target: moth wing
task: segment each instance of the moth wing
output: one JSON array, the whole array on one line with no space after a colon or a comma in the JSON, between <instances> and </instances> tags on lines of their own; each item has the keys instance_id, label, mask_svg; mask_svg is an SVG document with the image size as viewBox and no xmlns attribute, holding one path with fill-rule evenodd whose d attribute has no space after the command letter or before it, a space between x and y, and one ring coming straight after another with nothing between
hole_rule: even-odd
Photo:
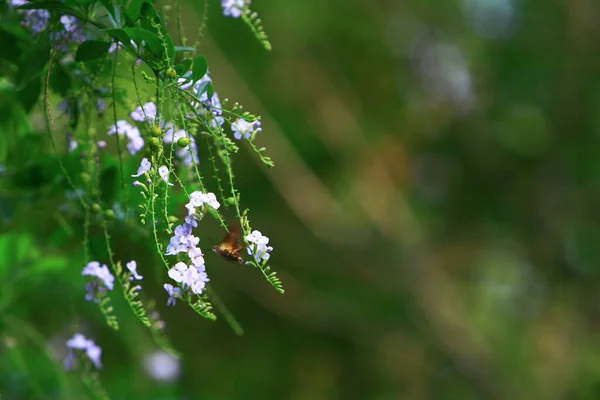
<instances>
[{"instance_id":1,"label":"moth wing","mask_svg":"<svg viewBox=\"0 0 600 400\"><path fill-rule=\"evenodd\" d=\"M234 224L229 226L229 231L223 240L222 246L227 248L231 250L237 249L239 247L238 245L240 234L240 228L238 224Z\"/></svg>"}]
</instances>

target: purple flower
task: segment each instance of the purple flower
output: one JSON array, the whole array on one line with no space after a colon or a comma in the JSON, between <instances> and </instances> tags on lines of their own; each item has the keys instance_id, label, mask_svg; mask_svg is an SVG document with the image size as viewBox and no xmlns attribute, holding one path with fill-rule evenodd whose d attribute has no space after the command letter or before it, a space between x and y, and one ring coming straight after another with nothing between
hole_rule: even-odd
<instances>
[{"instance_id":1,"label":"purple flower","mask_svg":"<svg viewBox=\"0 0 600 400\"><path fill-rule=\"evenodd\" d=\"M188 255L192 262L192 263L197 270L201 271L205 271L205 263L201 249L197 247L193 247L188 250Z\"/></svg>"},{"instance_id":2,"label":"purple flower","mask_svg":"<svg viewBox=\"0 0 600 400\"><path fill-rule=\"evenodd\" d=\"M221 4L223 9L223 16L229 16L234 18L238 18L242 15L242 11L245 7L244 0L222 0Z\"/></svg>"},{"instance_id":3,"label":"purple flower","mask_svg":"<svg viewBox=\"0 0 600 400\"><path fill-rule=\"evenodd\" d=\"M144 143L144 139L139 135L137 136L130 137L130 141L127 145L128 150L131 155L135 155L136 154L143 149Z\"/></svg>"},{"instance_id":4,"label":"purple flower","mask_svg":"<svg viewBox=\"0 0 600 400\"><path fill-rule=\"evenodd\" d=\"M132 260L126 264L126 266L132 275L129 279L130 280L136 279L137 280L142 280L143 278L142 276L137 273L137 264L135 260Z\"/></svg>"},{"instance_id":5,"label":"purple flower","mask_svg":"<svg viewBox=\"0 0 600 400\"><path fill-rule=\"evenodd\" d=\"M141 161L140 167L138 168L137 173L137 174L131 176L134 177L139 177L144 174L151 170L151 164L149 160L148 162L148 159L144 157Z\"/></svg>"},{"instance_id":6,"label":"purple flower","mask_svg":"<svg viewBox=\"0 0 600 400\"><path fill-rule=\"evenodd\" d=\"M170 297L169 298L167 304L167 306L175 306L177 297L181 297L182 293L181 294L181 289L170 284L164 284L164 287Z\"/></svg>"},{"instance_id":7,"label":"purple flower","mask_svg":"<svg viewBox=\"0 0 600 400\"><path fill-rule=\"evenodd\" d=\"M250 139L252 135L255 131L258 132L262 131L261 122L257 120L252 122L249 122L243 119L238 118L235 122L231 124L231 128L234 133L234 137L238 140L241 140L243 136L247 139Z\"/></svg>"},{"instance_id":8,"label":"purple flower","mask_svg":"<svg viewBox=\"0 0 600 400\"><path fill-rule=\"evenodd\" d=\"M247 248L248 255L253 255L256 261L260 263L262 258L263 262L267 260L271 257L269 253L274 249L270 246L268 246L269 238L265 236L258 230L254 230L253 232L249 234L245 237L246 241L253 245Z\"/></svg>"},{"instance_id":9,"label":"purple flower","mask_svg":"<svg viewBox=\"0 0 600 400\"><path fill-rule=\"evenodd\" d=\"M36 34L41 32L47 28L51 16L48 10L35 10L26 10L24 20L21 24L31 29Z\"/></svg>"},{"instance_id":10,"label":"purple flower","mask_svg":"<svg viewBox=\"0 0 600 400\"><path fill-rule=\"evenodd\" d=\"M99 113L103 113L106 107L106 105L104 101L101 98L97 98L97 103L96 105Z\"/></svg>"},{"instance_id":11,"label":"purple flower","mask_svg":"<svg viewBox=\"0 0 600 400\"><path fill-rule=\"evenodd\" d=\"M114 287L114 276L110 272L106 265L100 265L100 263L96 261L92 261L87 264L82 271L82 275L92 276L97 278L102 281L104 285L108 290L112 290Z\"/></svg>"},{"instance_id":12,"label":"purple flower","mask_svg":"<svg viewBox=\"0 0 600 400\"><path fill-rule=\"evenodd\" d=\"M199 191L195 191L190 194L190 200L185 206L188 210L190 215L195 214L196 208L201 206L205 203L207 204L216 210L220 207L220 203L217 200L215 194L210 192L205 194Z\"/></svg>"},{"instance_id":13,"label":"purple flower","mask_svg":"<svg viewBox=\"0 0 600 400\"><path fill-rule=\"evenodd\" d=\"M156 105L152 102L148 102L142 106L138 106L134 111L130 113L130 117L134 120L138 122L142 122L146 121L151 122L156 118L157 113L157 109Z\"/></svg>"},{"instance_id":14,"label":"purple flower","mask_svg":"<svg viewBox=\"0 0 600 400\"><path fill-rule=\"evenodd\" d=\"M102 369L101 358L102 349L98 346L97 346L93 340L87 338L83 335L77 332L73 337L66 341L66 345L70 350L66 359L65 357L64 364L66 369L71 369L75 358L74 350L81 350L85 351L87 356L94 364L98 369Z\"/></svg>"}]
</instances>

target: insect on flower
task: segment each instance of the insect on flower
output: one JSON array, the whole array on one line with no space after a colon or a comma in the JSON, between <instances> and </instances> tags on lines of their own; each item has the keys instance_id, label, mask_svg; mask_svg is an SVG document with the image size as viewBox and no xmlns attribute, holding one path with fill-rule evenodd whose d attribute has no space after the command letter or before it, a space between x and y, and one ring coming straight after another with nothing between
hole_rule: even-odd
<instances>
[{"instance_id":1,"label":"insect on flower","mask_svg":"<svg viewBox=\"0 0 600 400\"><path fill-rule=\"evenodd\" d=\"M212 250L218 254L226 260L233 263L243 264L243 259L239 253L244 249L243 245L239 245L240 232L240 228L239 224L229 225L229 231L223 240L221 244L213 246Z\"/></svg>"}]
</instances>

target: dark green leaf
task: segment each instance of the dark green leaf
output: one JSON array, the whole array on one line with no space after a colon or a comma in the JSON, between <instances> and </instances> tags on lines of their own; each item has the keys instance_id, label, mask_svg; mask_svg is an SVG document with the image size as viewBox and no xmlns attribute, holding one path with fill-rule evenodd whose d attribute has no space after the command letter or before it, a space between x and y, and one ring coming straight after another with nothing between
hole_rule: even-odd
<instances>
[{"instance_id":1,"label":"dark green leaf","mask_svg":"<svg viewBox=\"0 0 600 400\"><path fill-rule=\"evenodd\" d=\"M210 81L209 84L207 88L207 97L209 100L213 98L212 97L214 93L214 87Z\"/></svg>"},{"instance_id":2,"label":"dark green leaf","mask_svg":"<svg viewBox=\"0 0 600 400\"><path fill-rule=\"evenodd\" d=\"M107 29L106 31L110 36L127 45L131 44L130 43L131 38L124 29Z\"/></svg>"},{"instance_id":3,"label":"dark green leaf","mask_svg":"<svg viewBox=\"0 0 600 400\"><path fill-rule=\"evenodd\" d=\"M50 53L49 48L45 45L41 43L32 48L30 52L26 55L25 60L17 74L17 83L18 89L22 88L29 83L30 80L41 75L44 68L49 59Z\"/></svg>"},{"instance_id":4,"label":"dark green leaf","mask_svg":"<svg viewBox=\"0 0 600 400\"><path fill-rule=\"evenodd\" d=\"M207 61L205 57L201 55L199 55L193 60L192 77L193 81L195 82L199 80L207 73L208 67Z\"/></svg>"},{"instance_id":5,"label":"dark green leaf","mask_svg":"<svg viewBox=\"0 0 600 400\"><path fill-rule=\"evenodd\" d=\"M63 97L67 96L71 88L72 83L71 78L65 67L59 63L54 63L52 72L50 78L50 86L52 90L58 93Z\"/></svg>"},{"instance_id":6,"label":"dark green leaf","mask_svg":"<svg viewBox=\"0 0 600 400\"><path fill-rule=\"evenodd\" d=\"M199 97L200 97L206 92L207 92L209 87L211 83L208 81L204 81L206 82L203 82L198 86L196 95Z\"/></svg>"},{"instance_id":7,"label":"dark green leaf","mask_svg":"<svg viewBox=\"0 0 600 400\"><path fill-rule=\"evenodd\" d=\"M197 50L193 47L187 46L175 46L175 52L193 52Z\"/></svg>"},{"instance_id":8,"label":"dark green leaf","mask_svg":"<svg viewBox=\"0 0 600 400\"><path fill-rule=\"evenodd\" d=\"M180 76L186 73L190 68L192 64L192 62L190 59L186 58L181 61L180 64L176 65L175 67L176 73Z\"/></svg>"},{"instance_id":9,"label":"dark green leaf","mask_svg":"<svg viewBox=\"0 0 600 400\"><path fill-rule=\"evenodd\" d=\"M23 88L17 92L19 99L25 111L25 112L29 113L37 101L41 92L41 79L33 79Z\"/></svg>"},{"instance_id":10,"label":"dark green leaf","mask_svg":"<svg viewBox=\"0 0 600 400\"><path fill-rule=\"evenodd\" d=\"M79 18L83 18L83 14L82 16L81 13L62 2L58 1L41 1L37 2L31 2L14 8L17 9L43 9L52 11L53 10L60 11L65 14L74 16Z\"/></svg>"},{"instance_id":11,"label":"dark green leaf","mask_svg":"<svg viewBox=\"0 0 600 400\"><path fill-rule=\"evenodd\" d=\"M94 40L87 40L81 44L77 50L76 55L76 61L81 61L92 60L102 58L106 55L112 43L102 41Z\"/></svg>"},{"instance_id":12,"label":"dark green leaf","mask_svg":"<svg viewBox=\"0 0 600 400\"><path fill-rule=\"evenodd\" d=\"M164 53L164 48L158 36L151 32L142 28L136 28L124 28L125 32L140 46L143 40L153 54L159 56Z\"/></svg>"},{"instance_id":13,"label":"dark green leaf","mask_svg":"<svg viewBox=\"0 0 600 400\"><path fill-rule=\"evenodd\" d=\"M141 14L142 6L144 3L148 3L151 1L149 0L132 0L127 9L125 12L125 14L130 21L132 22L136 21L140 18Z\"/></svg>"},{"instance_id":14,"label":"dark green leaf","mask_svg":"<svg viewBox=\"0 0 600 400\"><path fill-rule=\"evenodd\" d=\"M141 6L141 18L140 23L141 27L152 32L156 34L162 33L164 35L168 34L163 19L157 14L156 10L152 4L145 1Z\"/></svg>"}]
</instances>

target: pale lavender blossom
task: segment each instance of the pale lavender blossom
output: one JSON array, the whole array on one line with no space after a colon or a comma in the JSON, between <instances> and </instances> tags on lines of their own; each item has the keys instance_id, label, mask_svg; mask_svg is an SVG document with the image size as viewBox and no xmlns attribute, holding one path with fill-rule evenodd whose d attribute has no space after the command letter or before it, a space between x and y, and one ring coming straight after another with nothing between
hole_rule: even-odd
<instances>
[{"instance_id":1,"label":"pale lavender blossom","mask_svg":"<svg viewBox=\"0 0 600 400\"><path fill-rule=\"evenodd\" d=\"M26 10L24 19L21 24L31 29L34 34L40 33L47 28L51 15L49 11L40 9L36 10L32 9L33 10Z\"/></svg>"},{"instance_id":2,"label":"pale lavender blossom","mask_svg":"<svg viewBox=\"0 0 600 400\"><path fill-rule=\"evenodd\" d=\"M101 98L97 98L96 105L97 109L99 113L103 113L105 111L106 105L104 101Z\"/></svg>"},{"instance_id":3,"label":"pale lavender blossom","mask_svg":"<svg viewBox=\"0 0 600 400\"><path fill-rule=\"evenodd\" d=\"M135 260L132 260L126 264L126 266L132 275L129 279L131 281L135 279L138 280L142 280L144 276L139 275L137 271L137 264Z\"/></svg>"},{"instance_id":4,"label":"pale lavender blossom","mask_svg":"<svg viewBox=\"0 0 600 400\"><path fill-rule=\"evenodd\" d=\"M110 272L107 265L100 265L100 263L96 261L92 261L87 264L82 271L82 275L86 276L91 276L99 278L108 290L112 290L114 287L114 276Z\"/></svg>"},{"instance_id":5,"label":"pale lavender blossom","mask_svg":"<svg viewBox=\"0 0 600 400\"><path fill-rule=\"evenodd\" d=\"M178 262L173 268L168 271L168 276L175 281L181 284L184 280L184 275L189 267L184 263L182 262Z\"/></svg>"},{"instance_id":6,"label":"pale lavender blossom","mask_svg":"<svg viewBox=\"0 0 600 400\"><path fill-rule=\"evenodd\" d=\"M205 261L203 255L203 253L200 248L196 247L195 247L188 249L188 255L194 267L199 270L199 272L205 271Z\"/></svg>"},{"instance_id":7,"label":"pale lavender blossom","mask_svg":"<svg viewBox=\"0 0 600 400\"><path fill-rule=\"evenodd\" d=\"M215 194L210 192L205 194L199 191L195 191L190 194L190 200L185 206L188 210L190 215L192 215L196 212L196 208L201 206L205 203L207 204L216 210L220 207L220 203L217 200Z\"/></svg>"},{"instance_id":8,"label":"pale lavender blossom","mask_svg":"<svg viewBox=\"0 0 600 400\"><path fill-rule=\"evenodd\" d=\"M167 167L167 166L162 165L164 166L159 167L159 169L158 171L160 176L168 185L173 186L175 185L171 183L169 183L169 171Z\"/></svg>"},{"instance_id":9,"label":"pale lavender blossom","mask_svg":"<svg viewBox=\"0 0 600 400\"><path fill-rule=\"evenodd\" d=\"M70 369L73 367L75 358L74 350L84 350L88 358L89 358L98 369L102 369L101 359L102 349L92 340L77 332L73 337L66 341L66 345L69 349L69 353L64 362L65 369Z\"/></svg>"},{"instance_id":10,"label":"pale lavender blossom","mask_svg":"<svg viewBox=\"0 0 600 400\"><path fill-rule=\"evenodd\" d=\"M134 120L138 122L142 122L146 121L151 122L156 118L157 114L157 109L156 105L152 102L148 102L142 106L138 106L134 111L130 113L130 117Z\"/></svg>"},{"instance_id":11,"label":"pale lavender blossom","mask_svg":"<svg viewBox=\"0 0 600 400\"><path fill-rule=\"evenodd\" d=\"M242 14L245 4L244 0L222 0L221 4L223 9L223 16L229 16L235 18L239 18Z\"/></svg>"},{"instance_id":12,"label":"pale lavender blossom","mask_svg":"<svg viewBox=\"0 0 600 400\"><path fill-rule=\"evenodd\" d=\"M144 366L148 375L157 381L166 382L171 382L176 381L180 374L180 361L179 359L164 351L157 351L148 355L144 359Z\"/></svg>"},{"instance_id":13,"label":"pale lavender blossom","mask_svg":"<svg viewBox=\"0 0 600 400\"><path fill-rule=\"evenodd\" d=\"M240 140L244 137L249 140L255 131L258 132L262 131L261 122L257 120L252 122L249 122L243 119L238 118L235 122L231 124L231 128L234 133L235 139Z\"/></svg>"},{"instance_id":14,"label":"pale lavender blossom","mask_svg":"<svg viewBox=\"0 0 600 400\"><path fill-rule=\"evenodd\" d=\"M270 246L268 246L269 238L265 236L258 230L254 230L252 233L248 234L245 238L247 242L253 244L250 246L248 246L247 250L248 254L254 256L256 262L267 261L270 257L270 252L274 249Z\"/></svg>"},{"instance_id":15,"label":"pale lavender blossom","mask_svg":"<svg viewBox=\"0 0 600 400\"><path fill-rule=\"evenodd\" d=\"M131 176L134 177L139 177L144 174L151 170L151 164L149 160L148 159L144 157L141 161L140 165L137 171L137 174Z\"/></svg>"},{"instance_id":16,"label":"pale lavender blossom","mask_svg":"<svg viewBox=\"0 0 600 400\"><path fill-rule=\"evenodd\" d=\"M127 148L130 154L133 155L137 154L138 152L142 150L144 145L144 141L140 134L139 136L133 136L129 138L130 140L128 144L127 143Z\"/></svg>"},{"instance_id":17,"label":"pale lavender blossom","mask_svg":"<svg viewBox=\"0 0 600 400\"><path fill-rule=\"evenodd\" d=\"M170 284L164 284L164 287L167 292L169 296L168 303L167 301L167 306L175 306L177 297L181 297L182 295L181 289Z\"/></svg>"}]
</instances>

